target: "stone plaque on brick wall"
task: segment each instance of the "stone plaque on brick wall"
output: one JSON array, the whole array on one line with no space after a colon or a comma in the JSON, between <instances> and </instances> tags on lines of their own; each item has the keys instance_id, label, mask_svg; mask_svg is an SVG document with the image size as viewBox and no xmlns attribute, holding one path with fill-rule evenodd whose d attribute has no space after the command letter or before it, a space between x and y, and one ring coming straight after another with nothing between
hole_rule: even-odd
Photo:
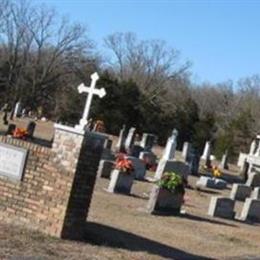
<instances>
[{"instance_id":1,"label":"stone plaque on brick wall","mask_svg":"<svg viewBox=\"0 0 260 260\"><path fill-rule=\"evenodd\" d=\"M0 175L3 175L16 180L21 180L24 169L27 154L27 150L17 147L10 145L5 144L0 142Z\"/></svg>"}]
</instances>

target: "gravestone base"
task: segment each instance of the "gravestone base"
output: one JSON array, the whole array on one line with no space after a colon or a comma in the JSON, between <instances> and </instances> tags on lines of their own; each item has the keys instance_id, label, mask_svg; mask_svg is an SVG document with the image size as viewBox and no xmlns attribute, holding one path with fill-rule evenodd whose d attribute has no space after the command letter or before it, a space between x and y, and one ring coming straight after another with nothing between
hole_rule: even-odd
<instances>
[{"instance_id":1,"label":"gravestone base","mask_svg":"<svg viewBox=\"0 0 260 260\"><path fill-rule=\"evenodd\" d=\"M176 194L169 191L165 189L163 189L155 185L154 185L152 189L148 203L147 208L148 213L153 214L160 213L171 214L175 215L180 213L181 207L183 203L183 197L184 195L180 193Z\"/></svg>"},{"instance_id":2,"label":"gravestone base","mask_svg":"<svg viewBox=\"0 0 260 260\"><path fill-rule=\"evenodd\" d=\"M252 189L251 187L244 184L233 184L233 185L230 196L231 199L236 200L244 201L247 197L250 197Z\"/></svg>"},{"instance_id":3,"label":"gravestone base","mask_svg":"<svg viewBox=\"0 0 260 260\"><path fill-rule=\"evenodd\" d=\"M225 189L227 186L227 182L221 179L208 177L204 176L201 176L197 182L196 181L196 186L198 189L202 188L206 188L221 189Z\"/></svg>"},{"instance_id":4,"label":"gravestone base","mask_svg":"<svg viewBox=\"0 0 260 260\"><path fill-rule=\"evenodd\" d=\"M127 174L129 173L119 172L121 171L114 169L111 174L111 179L107 191L113 193L118 192L116 193L130 194L131 190L134 180L134 175L133 173Z\"/></svg>"},{"instance_id":5,"label":"gravestone base","mask_svg":"<svg viewBox=\"0 0 260 260\"><path fill-rule=\"evenodd\" d=\"M100 163L99 164L97 176L103 178L108 178L109 180L112 171L115 165L114 161L108 160L100 160Z\"/></svg>"},{"instance_id":6,"label":"gravestone base","mask_svg":"<svg viewBox=\"0 0 260 260\"><path fill-rule=\"evenodd\" d=\"M235 201L229 198L215 196L211 198L211 199L209 207L208 214L209 215L213 217L219 217L223 218L234 219L235 215L234 209Z\"/></svg>"},{"instance_id":7,"label":"gravestone base","mask_svg":"<svg viewBox=\"0 0 260 260\"><path fill-rule=\"evenodd\" d=\"M247 221L260 222L260 200L253 199L251 198L247 198L244 204L241 214L240 220Z\"/></svg>"}]
</instances>

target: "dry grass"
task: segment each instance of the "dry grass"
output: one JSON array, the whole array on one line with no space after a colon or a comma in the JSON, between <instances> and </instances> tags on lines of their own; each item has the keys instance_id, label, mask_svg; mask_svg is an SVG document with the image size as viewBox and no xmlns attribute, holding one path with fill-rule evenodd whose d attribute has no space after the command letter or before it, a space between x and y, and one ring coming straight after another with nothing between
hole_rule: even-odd
<instances>
[{"instance_id":1,"label":"dry grass","mask_svg":"<svg viewBox=\"0 0 260 260\"><path fill-rule=\"evenodd\" d=\"M247 224L236 221L208 217L207 212L211 196L221 194L228 195L231 190L219 191L215 190L197 191L193 189L187 189L184 209L186 213L180 216L156 216L147 214L145 210L151 185L150 183L137 181L133 185L132 196L108 193L104 190L108 185L108 179L97 179L86 227L86 236L83 242L63 240L52 238L33 231L29 231L21 227L10 226L0 223L0 259L7 259L160 259L164 258L177 259L250 259L260 259L260 225ZM39 133L50 138L51 123L39 123ZM193 187L197 177L190 176L189 182ZM236 209L241 210L241 203L236 205ZM40 124L44 125L45 128L41 128Z\"/></svg>"}]
</instances>

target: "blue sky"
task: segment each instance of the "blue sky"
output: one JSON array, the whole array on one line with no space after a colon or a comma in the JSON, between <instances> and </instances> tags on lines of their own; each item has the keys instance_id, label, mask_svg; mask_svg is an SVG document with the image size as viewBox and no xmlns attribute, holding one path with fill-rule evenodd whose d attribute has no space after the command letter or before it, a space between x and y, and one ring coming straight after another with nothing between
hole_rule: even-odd
<instances>
[{"instance_id":1,"label":"blue sky","mask_svg":"<svg viewBox=\"0 0 260 260\"><path fill-rule=\"evenodd\" d=\"M130 1L118 0L95 1L85 0L34 0L38 3L43 2L57 10L59 14L68 16L72 21L79 22L87 26L89 30L90 36L97 44L98 48L102 49L103 39L106 35L116 32L135 32L139 39L160 39L166 41L168 45L181 51L182 60L190 60L192 63L192 79L198 83L208 81L213 83L220 82L230 79L235 81L240 78L253 75L260 72L260 1L252 1L248 0L240 1L184 1L134 0Z\"/></svg>"}]
</instances>

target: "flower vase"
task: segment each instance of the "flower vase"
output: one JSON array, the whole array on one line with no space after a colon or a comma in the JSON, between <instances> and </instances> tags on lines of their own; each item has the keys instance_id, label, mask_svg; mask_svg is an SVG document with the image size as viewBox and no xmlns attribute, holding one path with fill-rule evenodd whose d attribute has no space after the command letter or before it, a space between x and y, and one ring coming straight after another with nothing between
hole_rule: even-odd
<instances>
[{"instance_id":1,"label":"flower vase","mask_svg":"<svg viewBox=\"0 0 260 260\"><path fill-rule=\"evenodd\" d=\"M148 202L147 209L149 213L154 213L158 212L170 214L179 214L184 200L184 193L178 192L172 192L164 188L161 188L155 185L152 190L149 201Z\"/></svg>"},{"instance_id":2,"label":"flower vase","mask_svg":"<svg viewBox=\"0 0 260 260\"><path fill-rule=\"evenodd\" d=\"M155 206L155 210L170 212L175 213L179 213L184 199L184 194L180 192L172 192L164 188L160 188L159 191L156 204Z\"/></svg>"}]
</instances>

